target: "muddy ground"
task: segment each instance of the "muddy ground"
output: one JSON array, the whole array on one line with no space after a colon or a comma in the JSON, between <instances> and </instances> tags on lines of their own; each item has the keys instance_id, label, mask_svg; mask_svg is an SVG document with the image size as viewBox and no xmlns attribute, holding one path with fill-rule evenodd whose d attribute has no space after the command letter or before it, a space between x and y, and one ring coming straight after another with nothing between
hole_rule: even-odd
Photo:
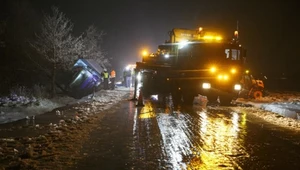
<instances>
[{"instance_id":1,"label":"muddy ground","mask_svg":"<svg viewBox=\"0 0 300 170\"><path fill-rule=\"evenodd\" d=\"M60 108L59 110L69 116L57 119L54 123L33 124L24 126L12 126L5 129L1 129L0 148L0 170L9 169L30 169L34 170L49 169L67 169L73 167L76 162L86 156L81 151L83 145L89 138L90 133L99 127L103 118L108 114L113 113L110 111L114 106L112 105L111 109L105 110L100 109L105 103L96 101L92 101L81 104L77 104ZM45 117L57 114L56 110L54 110L44 115ZM123 100L128 100L129 96L124 95ZM7 134L8 137L4 137L3 134Z\"/></svg>"}]
</instances>

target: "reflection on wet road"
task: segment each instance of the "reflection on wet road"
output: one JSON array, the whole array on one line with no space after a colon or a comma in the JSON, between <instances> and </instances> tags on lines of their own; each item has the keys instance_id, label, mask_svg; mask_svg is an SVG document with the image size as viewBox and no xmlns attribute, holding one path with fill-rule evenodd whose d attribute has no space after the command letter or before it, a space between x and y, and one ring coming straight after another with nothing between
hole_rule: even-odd
<instances>
[{"instance_id":1,"label":"reflection on wet road","mask_svg":"<svg viewBox=\"0 0 300 170\"><path fill-rule=\"evenodd\" d=\"M206 169L210 170L219 169L272 169L277 168L298 169L300 166L300 146L285 139L282 139L266 128L262 129L260 125L247 121L247 113L240 113L234 112L225 107L210 107L206 109L191 107L174 109L167 105L162 107L148 101L144 107L136 107L133 128L135 154L136 158L135 167L149 169L174 169L178 170L187 169ZM277 156L283 154L276 147L287 147L285 154L292 157L286 160L285 156ZM265 145L266 141L270 141L268 148ZM256 136L261 136L260 138L252 139Z\"/></svg>"}]
</instances>

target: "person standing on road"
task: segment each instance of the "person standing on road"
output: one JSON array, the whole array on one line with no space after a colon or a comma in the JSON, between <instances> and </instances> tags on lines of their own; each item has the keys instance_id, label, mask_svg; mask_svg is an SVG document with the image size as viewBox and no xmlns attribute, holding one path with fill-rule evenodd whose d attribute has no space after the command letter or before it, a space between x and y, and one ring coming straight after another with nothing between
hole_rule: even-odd
<instances>
[{"instance_id":1,"label":"person standing on road","mask_svg":"<svg viewBox=\"0 0 300 170\"><path fill-rule=\"evenodd\" d=\"M131 80L132 82L131 77L131 70L130 69L126 71L126 87L129 88L131 87Z\"/></svg>"},{"instance_id":2,"label":"person standing on road","mask_svg":"<svg viewBox=\"0 0 300 170\"><path fill-rule=\"evenodd\" d=\"M107 71L107 69L103 69L105 70L102 72L102 75L104 79L104 90L108 90L109 88L108 84L109 74Z\"/></svg>"},{"instance_id":3,"label":"person standing on road","mask_svg":"<svg viewBox=\"0 0 300 170\"><path fill-rule=\"evenodd\" d=\"M132 69L131 72L131 80L132 78L131 86L134 87L135 81L135 77L136 79L135 74L135 69Z\"/></svg>"},{"instance_id":4,"label":"person standing on road","mask_svg":"<svg viewBox=\"0 0 300 170\"><path fill-rule=\"evenodd\" d=\"M123 86L127 87L126 82L126 73L127 75L125 68L123 71L123 81L122 82Z\"/></svg>"},{"instance_id":5,"label":"person standing on road","mask_svg":"<svg viewBox=\"0 0 300 170\"><path fill-rule=\"evenodd\" d=\"M114 69L113 68L110 75L111 85L111 89L114 90L115 88L115 81L116 73Z\"/></svg>"}]
</instances>

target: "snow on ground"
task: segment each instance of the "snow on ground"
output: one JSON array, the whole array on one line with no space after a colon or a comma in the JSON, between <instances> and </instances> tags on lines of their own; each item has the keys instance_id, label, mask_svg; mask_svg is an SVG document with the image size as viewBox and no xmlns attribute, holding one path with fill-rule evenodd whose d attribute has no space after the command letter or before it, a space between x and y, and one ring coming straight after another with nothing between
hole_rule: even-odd
<instances>
[{"instance_id":1,"label":"snow on ground","mask_svg":"<svg viewBox=\"0 0 300 170\"><path fill-rule=\"evenodd\" d=\"M62 97L58 97L51 99L42 99L38 100L33 98L34 99L29 99L23 96L13 96L0 98L0 124L2 124L15 121L34 116L42 114L53 110L57 108L72 104L81 103L92 100L100 102L106 104L101 106L100 111L109 108L113 104L121 100L125 94L129 93L130 88L119 87L115 90L102 90L97 92L93 98L91 95L84 97L80 99L76 99L66 96Z\"/></svg>"},{"instance_id":2,"label":"snow on ground","mask_svg":"<svg viewBox=\"0 0 300 170\"><path fill-rule=\"evenodd\" d=\"M260 117L270 122L274 122L279 125L287 127L291 127L300 131L300 92L270 92L269 94L261 99L257 100L252 100L238 99L236 103L241 103L245 106L253 106L251 107L232 107L239 112L242 109L246 110L250 113ZM59 97L49 100L50 99L45 99L37 101L36 99L27 99L23 97L18 97L16 96L9 98L8 97L0 98L0 124L16 121L24 118L41 114L51 111L54 109L71 104L85 102L91 99L91 95L78 100L70 97ZM99 102L106 103L98 107L102 107L101 110L109 108L112 104L121 100L126 91L127 95L130 90L129 88L119 87L115 90L102 90L96 93L93 99Z\"/></svg>"},{"instance_id":3,"label":"snow on ground","mask_svg":"<svg viewBox=\"0 0 300 170\"><path fill-rule=\"evenodd\" d=\"M285 117L289 117L295 119L300 119L300 92L271 92L266 96L260 99L255 100L251 100L239 99L236 101L242 103L251 105L257 108L273 112Z\"/></svg>"},{"instance_id":4,"label":"snow on ground","mask_svg":"<svg viewBox=\"0 0 300 170\"><path fill-rule=\"evenodd\" d=\"M251 107L237 107L233 109L239 112L243 110L250 114L252 114L274 124L294 130L300 131L300 92L270 92L268 95L260 99L254 100L238 99L236 103L242 104L242 106L253 106Z\"/></svg>"}]
</instances>

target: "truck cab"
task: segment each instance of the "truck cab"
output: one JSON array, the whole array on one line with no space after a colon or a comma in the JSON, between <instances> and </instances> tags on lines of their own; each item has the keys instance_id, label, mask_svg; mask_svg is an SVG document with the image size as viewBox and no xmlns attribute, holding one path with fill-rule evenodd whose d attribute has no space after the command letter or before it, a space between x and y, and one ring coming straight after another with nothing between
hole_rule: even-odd
<instances>
[{"instance_id":1,"label":"truck cab","mask_svg":"<svg viewBox=\"0 0 300 170\"><path fill-rule=\"evenodd\" d=\"M158 49L151 61L143 60L146 62L137 62L137 69L144 72L147 72L147 79L143 85L145 92L150 94L159 93L172 93L173 97L188 103L191 103L195 96L199 94L207 96L209 101L213 102L219 100L225 105L229 104L238 94L241 89L240 79L244 71L244 66L246 54L245 49L242 48L240 44L232 41L224 41L221 36L213 32L203 32L203 28L198 30L173 29L170 33L169 31L170 38L167 42L158 46Z\"/></svg>"}]
</instances>

